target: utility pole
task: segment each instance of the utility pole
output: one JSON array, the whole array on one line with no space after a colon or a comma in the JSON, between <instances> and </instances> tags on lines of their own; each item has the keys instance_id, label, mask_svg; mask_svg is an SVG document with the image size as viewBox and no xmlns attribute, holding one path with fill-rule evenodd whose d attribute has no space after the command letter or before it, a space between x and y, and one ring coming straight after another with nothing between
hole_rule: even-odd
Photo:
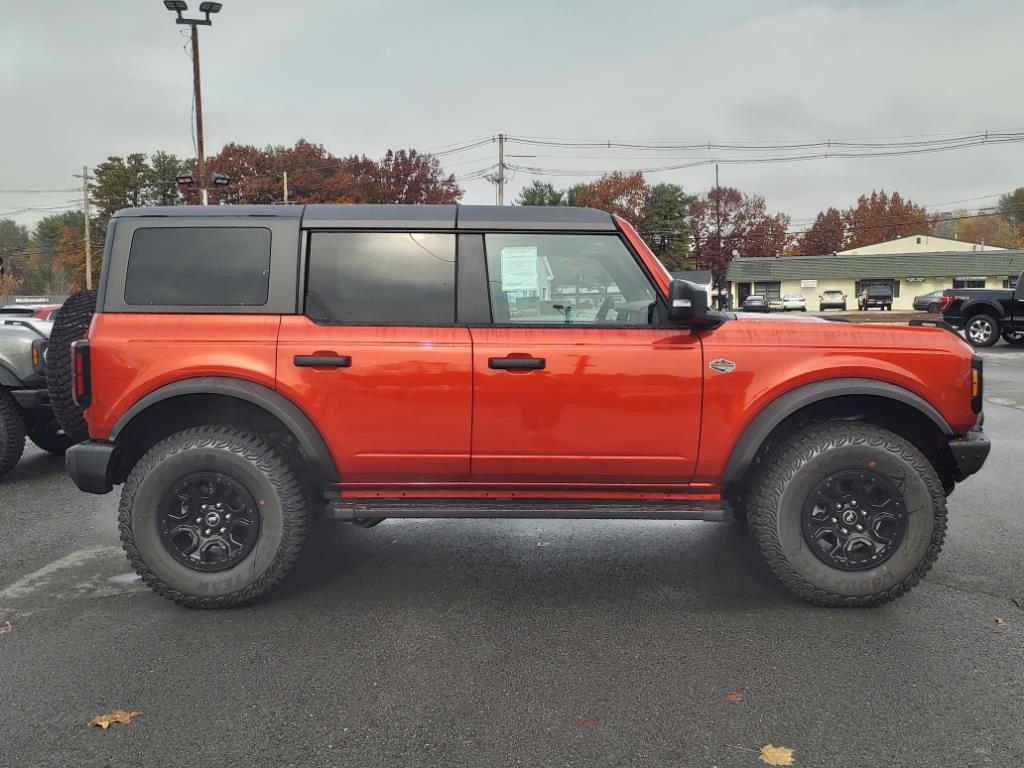
<instances>
[{"instance_id":1,"label":"utility pole","mask_svg":"<svg viewBox=\"0 0 1024 768\"><path fill-rule=\"evenodd\" d=\"M90 224L91 214L88 182L90 181L89 170L87 166L83 166L82 180L83 200L84 231L83 235L85 255L85 267L86 287L87 291L92 289L92 264L91 231ZM79 177L76 173L74 176Z\"/></svg>"},{"instance_id":2,"label":"utility pole","mask_svg":"<svg viewBox=\"0 0 1024 768\"><path fill-rule=\"evenodd\" d=\"M191 26L191 46L193 65L193 82L196 113L197 175L201 195L202 205L208 205L208 193L205 160L200 69L200 55L198 33L198 26L212 26L210 15L220 12L223 3L205 1L200 3L198 10L206 16L202 19L191 19L183 17L183 12L187 10L187 3L183 0L164 0L164 4L167 9L177 14L176 23Z\"/></svg>"},{"instance_id":3,"label":"utility pole","mask_svg":"<svg viewBox=\"0 0 1024 768\"><path fill-rule=\"evenodd\" d=\"M90 223L91 214L88 181L89 183L89 171L87 166L83 166L83 196L84 230L85 264L86 290L92 290L92 266L91 262L92 258Z\"/></svg>"},{"instance_id":4,"label":"utility pole","mask_svg":"<svg viewBox=\"0 0 1024 768\"><path fill-rule=\"evenodd\" d=\"M283 202L287 205L289 197L288 182L288 175L287 171L283 171Z\"/></svg>"},{"instance_id":5,"label":"utility pole","mask_svg":"<svg viewBox=\"0 0 1024 768\"><path fill-rule=\"evenodd\" d=\"M499 132L498 137L498 162L497 185L497 203L500 207L504 205L505 163L504 160L504 153L505 135Z\"/></svg>"},{"instance_id":6,"label":"utility pole","mask_svg":"<svg viewBox=\"0 0 1024 768\"><path fill-rule=\"evenodd\" d=\"M715 165L715 205L716 227L716 263L721 270L721 249L722 245L721 240L720 189L719 184L719 166L717 162ZM721 307L721 284L716 284L715 287L719 292L718 301Z\"/></svg>"}]
</instances>

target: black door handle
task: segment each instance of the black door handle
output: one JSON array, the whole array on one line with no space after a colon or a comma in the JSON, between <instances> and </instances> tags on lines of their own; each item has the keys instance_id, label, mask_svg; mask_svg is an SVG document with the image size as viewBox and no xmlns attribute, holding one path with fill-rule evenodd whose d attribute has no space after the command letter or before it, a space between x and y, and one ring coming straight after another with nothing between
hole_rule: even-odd
<instances>
[{"instance_id":1,"label":"black door handle","mask_svg":"<svg viewBox=\"0 0 1024 768\"><path fill-rule=\"evenodd\" d=\"M351 366L351 356L325 355L296 355L293 360L295 367L347 368Z\"/></svg>"},{"instance_id":2,"label":"black door handle","mask_svg":"<svg viewBox=\"0 0 1024 768\"><path fill-rule=\"evenodd\" d=\"M519 370L540 370L544 369L546 363L545 358L537 358L509 357L499 358L493 357L488 359L489 368L494 369Z\"/></svg>"}]
</instances>

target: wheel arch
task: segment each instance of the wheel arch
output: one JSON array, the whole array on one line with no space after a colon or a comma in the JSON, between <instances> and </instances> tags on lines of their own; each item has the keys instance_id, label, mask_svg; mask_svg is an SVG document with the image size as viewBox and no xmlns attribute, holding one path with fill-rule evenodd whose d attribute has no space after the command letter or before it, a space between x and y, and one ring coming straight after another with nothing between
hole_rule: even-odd
<instances>
[{"instance_id":1,"label":"wheel arch","mask_svg":"<svg viewBox=\"0 0 1024 768\"><path fill-rule=\"evenodd\" d=\"M109 440L119 443L121 473L126 474L137 459L156 442L170 434L203 423L226 423L250 426L265 432L283 431L291 436L298 456L317 481L326 484L338 482L340 475L325 440L310 418L293 402L280 393L256 382L228 377L198 377L177 381L163 386L142 397L118 419L111 431Z\"/></svg>"},{"instance_id":2,"label":"wheel arch","mask_svg":"<svg viewBox=\"0 0 1024 768\"><path fill-rule=\"evenodd\" d=\"M962 308L962 314L965 319L971 318L979 314L992 314L999 322L1004 310L996 304L986 300L982 300L969 303Z\"/></svg>"},{"instance_id":3,"label":"wheel arch","mask_svg":"<svg viewBox=\"0 0 1024 768\"><path fill-rule=\"evenodd\" d=\"M834 419L861 420L876 423L910 439L935 463L941 463L946 459L941 450L945 439L955 434L949 424L932 405L915 393L897 385L868 379L845 378L815 382L801 386L778 397L765 406L747 425L734 446L723 474L722 483L728 485L743 483L758 460L774 440L809 421Z\"/></svg>"}]
</instances>

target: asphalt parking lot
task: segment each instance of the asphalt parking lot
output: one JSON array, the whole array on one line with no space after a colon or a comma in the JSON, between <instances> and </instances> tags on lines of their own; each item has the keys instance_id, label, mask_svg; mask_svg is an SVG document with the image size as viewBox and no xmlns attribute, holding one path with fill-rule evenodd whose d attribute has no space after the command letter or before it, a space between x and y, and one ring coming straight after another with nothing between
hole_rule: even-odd
<instances>
[{"instance_id":1,"label":"asphalt parking lot","mask_svg":"<svg viewBox=\"0 0 1024 768\"><path fill-rule=\"evenodd\" d=\"M137 582L117 544L115 498L80 495L64 475L62 461L33 449L0 486L0 766L296 765L591 766L759 766L757 751L768 743L794 748L796 766L1018 766L1024 763L1024 562L1020 555L1024 526L1019 480L1024 462L1024 351L999 344L986 356L986 427L995 445L987 467L950 497L950 528L944 552L926 581L899 602L871 610L818 609L799 602L775 582L739 525L683 522L389 521L371 530L329 524L314 537L295 575L263 605L226 612L187 611L157 597ZM85 721L118 708L143 712L132 724L101 731Z\"/></svg>"}]
</instances>

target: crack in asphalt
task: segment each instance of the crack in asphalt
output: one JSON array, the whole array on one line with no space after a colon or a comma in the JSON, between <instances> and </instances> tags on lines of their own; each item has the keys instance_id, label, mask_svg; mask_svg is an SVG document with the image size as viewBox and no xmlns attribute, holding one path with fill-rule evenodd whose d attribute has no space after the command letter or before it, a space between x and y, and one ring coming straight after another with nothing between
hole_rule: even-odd
<instances>
[{"instance_id":1,"label":"crack in asphalt","mask_svg":"<svg viewBox=\"0 0 1024 768\"><path fill-rule=\"evenodd\" d=\"M965 594L973 594L1008 600L1019 610L1024 610L1024 597L1017 597L1011 594L1001 594L981 589L967 587L947 582L936 580L932 578L927 578L923 583L944 587Z\"/></svg>"}]
</instances>

